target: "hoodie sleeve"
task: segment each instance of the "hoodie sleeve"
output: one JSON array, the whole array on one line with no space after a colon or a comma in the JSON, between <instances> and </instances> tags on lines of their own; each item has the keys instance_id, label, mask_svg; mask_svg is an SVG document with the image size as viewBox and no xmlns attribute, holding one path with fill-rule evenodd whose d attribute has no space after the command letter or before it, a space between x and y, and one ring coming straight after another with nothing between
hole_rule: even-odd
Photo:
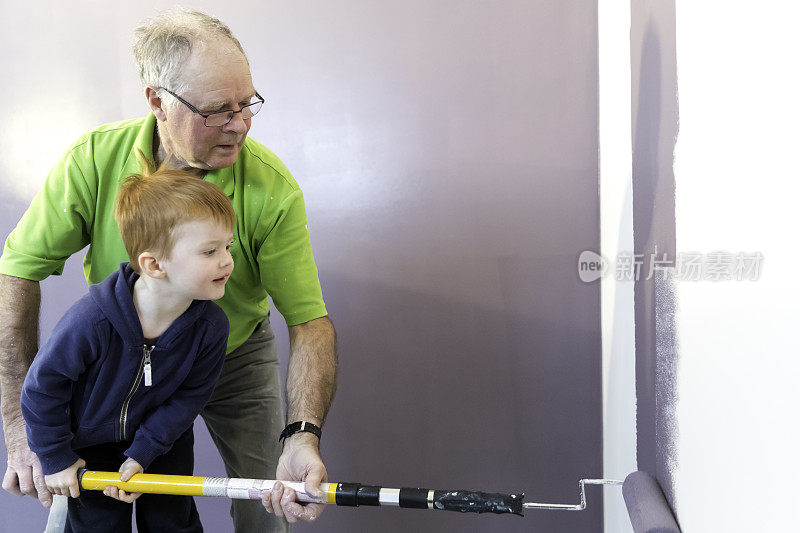
<instances>
[{"instance_id":1,"label":"hoodie sleeve","mask_svg":"<svg viewBox=\"0 0 800 533\"><path fill-rule=\"evenodd\" d=\"M206 404L214 389L224 361L229 329L228 319L220 309L213 323L213 333L196 357L191 372L172 396L165 402L147 415L137 429L130 447L123 453L128 457L134 459L146 470L157 456L167 452L178 438L192 425L194 420Z\"/></svg>"},{"instance_id":2,"label":"hoodie sleeve","mask_svg":"<svg viewBox=\"0 0 800 533\"><path fill-rule=\"evenodd\" d=\"M72 437L69 410L74 386L96 355L98 343L94 319L87 310L86 300L81 300L64 315L56 326L51 336L37 354L24 380L21 398L21 409L26 422L27 438L31 449L39 457L44 475L60 472L75 463L79 457L71 448Z\"/></svg>"}]
</instances>

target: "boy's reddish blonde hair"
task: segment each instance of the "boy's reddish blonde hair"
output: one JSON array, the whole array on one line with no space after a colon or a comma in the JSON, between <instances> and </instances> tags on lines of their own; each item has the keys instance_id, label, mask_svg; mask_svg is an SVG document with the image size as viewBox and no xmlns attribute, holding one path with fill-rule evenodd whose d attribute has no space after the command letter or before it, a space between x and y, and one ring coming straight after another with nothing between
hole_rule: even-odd
<instances>
[{"instance_id":1,"label":"boy's reddish blonde hair","mask_svg":"<svg viewBox=\"0 0 800 533\"><path fill-rule=\"evenodd\" d=\"M174 230L181 223L210 219L233 230L235 223L235 213L229 199L216 185L203 180L188 170L168 170L163 167L155 171L145 157L140 154L142 173L129 176L122 181L115 205L115 217L133 269L139 274L138 256L147 250L168 260L175 242Z\"/></svg>"}]
</instances>

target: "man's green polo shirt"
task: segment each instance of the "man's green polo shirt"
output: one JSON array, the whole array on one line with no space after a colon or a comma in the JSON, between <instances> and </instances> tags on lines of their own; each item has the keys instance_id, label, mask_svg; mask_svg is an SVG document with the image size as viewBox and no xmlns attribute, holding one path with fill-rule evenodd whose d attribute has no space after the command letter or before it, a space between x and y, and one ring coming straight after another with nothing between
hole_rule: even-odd
<instances>
[{"instance_id":1,"label":"man's green polo shirt","mask_svg":"<svg viewBox=\"0 0 800 533\"><path fill-rule=\"evenodd\" d=\"M248 137L236 163L230 167L209 172L205 179L221 188L231 200L237 219L231 251L235 262L233 273L226 286L225 296L217 301L230 319L229 352L241 345L268 314L268 294L289 326L327 315L311 247L302 192L284 165L272 152ZM145 118L104 125L83 135L55 166L16 227L7 239L0 263L0 273L38 281L52 274L61 275L67 257L89 245L83 266L88 284L99 283L128 259L114 216L114 204L120 182L127 176L140 171L136 155L140 149L151 162L155 119L152 114Z\"/></svg>"}]
</instances>

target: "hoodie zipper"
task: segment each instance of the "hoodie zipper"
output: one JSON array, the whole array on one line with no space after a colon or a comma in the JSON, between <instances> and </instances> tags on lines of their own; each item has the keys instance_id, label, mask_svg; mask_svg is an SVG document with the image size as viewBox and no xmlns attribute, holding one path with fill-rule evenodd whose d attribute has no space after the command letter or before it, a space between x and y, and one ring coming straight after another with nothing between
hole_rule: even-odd
<instances>
[{"instance_id":1,"label":"hoodie zipper","mask_svg":"<svg viewBox=\"0 0 800 533\"><path fill-rule=\"evenodd\" d=\"M123 403L120 418L120 429L119 434L121 442L127 440L127 434L126 427L128 408L132 398L141 383L144 374L145 380L145 386L151 386L151 353L155 346L148 347L147 345L143 345L143 356L140 363L135 380Z\"/></svg>"}]
</instances>

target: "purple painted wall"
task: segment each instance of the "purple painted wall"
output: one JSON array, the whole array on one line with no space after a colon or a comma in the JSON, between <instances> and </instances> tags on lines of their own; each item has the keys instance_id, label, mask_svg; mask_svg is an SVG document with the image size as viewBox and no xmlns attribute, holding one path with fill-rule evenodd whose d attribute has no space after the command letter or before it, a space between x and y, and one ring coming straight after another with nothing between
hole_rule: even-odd
<instances>
[{"instance_id":1,"label":"purple painted wall","mask_svg":"<svg viewBox=\"0 0 800 533\"><path fill-rule=\"evenodd\" d=\"M500 2L421 2L392 6L356 2L268 3L269 31L264 31L264 19L241 14L263 6L252 1L210 10L230 24L249 52L257 85L267 87L269 106L251 134L283 158L305 190L312 238L328 307L340 335L341 370L339 392L323 434L322 451L331 480L409 486L527 492L526 500L577 503L577 479L602 475L601 361L598 284L581 284L575 268L580 251L599 249L597 170L597 18L594 0L517 0ZM370 508L330 508L316 526L301 526L297 530L352 531L602 531L602 493L590 487L590 508L580 513L530 512L526 518ZM0 531L40 532L43 514L33 501L0 494ZM49 281L44 290L50 314L43 329L86 288L76 267L60 280ZM200 511L208 531L230 531L226 501L201 500ZM223 470L207 438L198 430L197 473L220 474ZM10 230L23 208L18 201L0 215L0 234ZM152 9L128 8L126 21L114 20L125 31ZM286 358L286 332L278 315L272 320Z\"/></svg>"}]
</instances>

